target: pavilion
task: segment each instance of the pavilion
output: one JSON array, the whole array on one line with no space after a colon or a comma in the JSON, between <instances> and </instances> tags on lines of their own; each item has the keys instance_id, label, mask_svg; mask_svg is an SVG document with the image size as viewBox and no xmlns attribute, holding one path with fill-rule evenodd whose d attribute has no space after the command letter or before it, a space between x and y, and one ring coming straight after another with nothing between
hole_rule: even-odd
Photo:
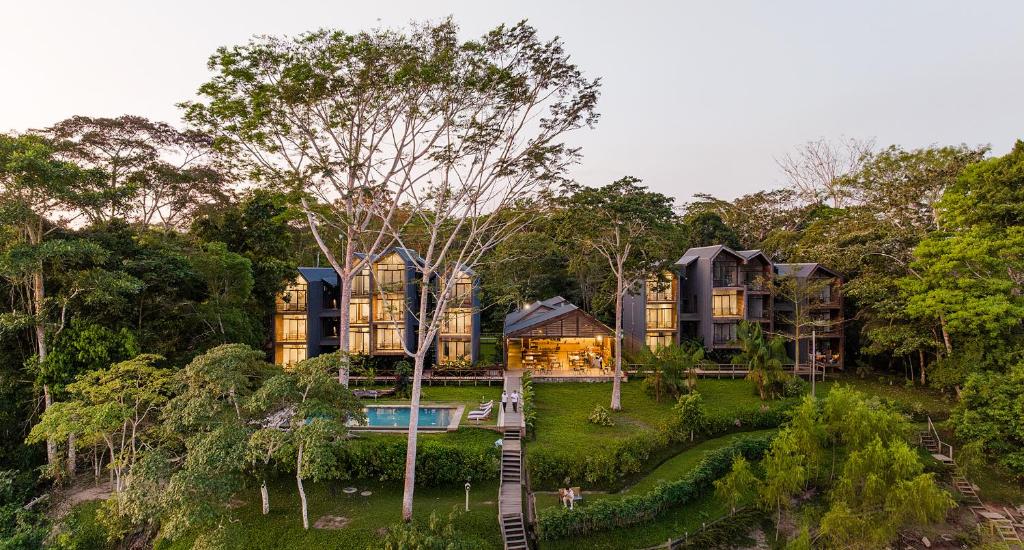
<instances>
[{"instance_id":1,"label":"pavilion","mask_svg":"<svg viewBox=\"0 0 1024 550\"><path fill-rule=\"evenodd\" d=\"M612 359L614 333L612 329L560 296L528 304L507 315L504 322L504 339L506 354L506 365L509 370L530 370L549 375L584 376L610 370L613 366Z\"/></svg>"}]
</instances>

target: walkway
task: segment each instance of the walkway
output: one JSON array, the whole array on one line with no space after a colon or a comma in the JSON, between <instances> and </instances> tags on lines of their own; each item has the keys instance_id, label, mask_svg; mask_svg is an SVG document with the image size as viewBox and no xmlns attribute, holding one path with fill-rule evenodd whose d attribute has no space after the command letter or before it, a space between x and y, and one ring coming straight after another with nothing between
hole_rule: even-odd
<instances>
[{"instance_id":1,"label":"walkway","mask_svg":"<svg viewBox=\"0 0 1024 550\"><path fill-rule=\"evenodd\" d=\"M971 482L955 471L953 478L953 484L957 491L963 495L964 501L977 520L979 524L988 523L992 532L1001 538L1008 548L1015 549L1024 549L1024 545L1014 524L1013 518L1008 510L1004 510L1005 514L990 509L981 500ZM942 442L932 421L929 416L926 429L920 432L920 444L932 454L933 458L945 465L955 468L956 464L953 455L953 447L946 443Z\"/></svg>"},{"instance_id":2,"label":"walkway","mask_svg":"<svg viewBox=\"0 0 1024 550\"><path fill-rule=\"evenodd\" d=\"M506 550L523 550L528 549L523 513L522 492L522 416L519 411L513 412L510 402L507 411L499 410L498 425L504 433L502 449L500 482L498 499L499 521ZM504 389L508 395L521 390L521 374L509 373L505 375Z\"/></svg>"}]
</instances>

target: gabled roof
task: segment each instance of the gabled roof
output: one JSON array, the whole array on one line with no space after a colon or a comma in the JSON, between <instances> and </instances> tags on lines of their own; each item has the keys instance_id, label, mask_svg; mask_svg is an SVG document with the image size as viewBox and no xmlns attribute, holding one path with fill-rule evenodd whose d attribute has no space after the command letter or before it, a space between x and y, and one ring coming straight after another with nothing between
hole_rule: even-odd
<instances>
[{"instance_id":1,"label":"gabled roof","mask_svg":"<svg viewBox=\"0 0 1024 550\"><path fill-rule=\"evenodd\" d=\"M507 315L504 324L504 332L506 336L539 327L574 314L579 317L586 319L587 326L595 328L600 332L609 336L613 335L613 331L595 318L559 296L548 299L531 303Z\"/></svg>"},{"instance_id":2,"label":"gabled roof","mask_svg":"<svg viewBox=\"0 0 1024 550\"><path fill-rule=\"evenodd\" d=\"M772 263L770 259L759 249L754 249L752 250L744 250L736 251L739 255L743 257L748 262L754 258L760 256L767 264L771 265Z\"/></svg>"},{"instance_id":3,"label":"gabled roof","mask_svg":"<svg viewBox=\"0 0 1024 550\"><path fill-rule=\"evenodd\" d=\"M332 267L299 267L298 270L301 276L309 283L322 281L334 286L338 286L338 276Z\"/></svg>"},{"instance_id":4,"label":"gabled roof","mask_svg":"<svg viewBox=\"0 0 1024 550\"><path fill-rule=\"evenodd\" d=\"M723 245L711 245L713 246L695 247L689 248L681 259L675 264L680 265L687 265L698 259L706 259L713 260L723 252L731 255L742 261L746 261L745 257L733 250Z\"/></svg>"},{"instance_id":5,"label":"gabled roof","mask_svg":"<svg viewBox=\"0 0 1024 550\"><path fill-rule=\"evenodd\" d=\"M839 274L818 263L777 263L775 266L777 274L784 276L793 276L799 278L806 278L817 272L823 272L825 275L837 278L843 278Z\"/></svg>"},{"instance_id":6,"label":"gabled roof","mask_svg":"<svg viewBox=\"0 0 1024 550\"><path fill-rule=\"evenodd\" d=\"M402 247L392 247L377 254L373 255L371 259L374 262L392 253L398 254L407 264L424 265L422 264L426 261L414 250ZM358 252L354 255L359 258L366 258L367 254Z\"/></svg>"}]
</instances>

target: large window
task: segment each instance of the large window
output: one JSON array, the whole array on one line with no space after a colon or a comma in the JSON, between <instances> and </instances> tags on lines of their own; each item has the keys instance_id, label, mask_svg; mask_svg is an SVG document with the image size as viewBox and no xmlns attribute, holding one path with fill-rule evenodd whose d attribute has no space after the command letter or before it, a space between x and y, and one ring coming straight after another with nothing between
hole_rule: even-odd
<instances>
[{"instance_id":1,"label":"large window","mask_svg":"<svg viewBox=\"0 0 1024 550\"><path fill-rule=\"evenodd\" d=\"M713 264L713 272L714 286L736 286L736 280L737 262L726 260L716 260Z\"/></svg>"},{"instance_id":2,"label":"large window","mask_svg":"<svg viewBox=\"0 0 1024 550\"><path fill-rule=\"evenodd\" d=\"M737 337L737 323L715 323L713 337L715 344L725 344L735 341Z\"/></svg>"},{"instance_id":3,"label":"large window","mask_svg":"<svg viewBox=\"0 0 1024 550\"><path fill-rule=\"evenodd\" d=\"M296 279L286 287L285 291L278 295L276 302L277 311L306 311L307 307L307 284L300 279Z\"/></svg>"},{"instance_id":4,"label":"large window","mask_svg":"<svg viewBox=\"0 0 1024 550\"><path fill-rule=\"evenodd\" d=\"M403 294L386 294L382 295L378 294L374 296L374 319L377 321L400 321L404 319L405 313L405 302Z\"/></svg>"},{"instance_id":5,"label":"large window","mask_svg":"<svg viewBox=\"0 0 1024 550\"><path fill-rule=\"evenodd\" d=\"M815 303L829 304L833 302L832 293L832 288L830 284L826 284L817 279L814 284L825 285L818 289L813 299Z\"/></svg>"},{"instance_id":6,"label":"large window","mask_svg":"<svg viewBox=\"0 0 1024 550\"><path fill-rule=\"evenodd\" d=\"M375 277L376 282L380 290L395 292L402 290L403 286L405 270L405 264L398 255L393 254L382 259L374 265Z\"/></svg>"},{"instance_id":7,"label":"large window","mask_svg":"<svg viewBox=\"0 0 1024 550\"><path fill-rule=\"evenodd\" d=\"M660 277L649 279L646 282L647 302L667 302L675 300L675 284L673 279L669 273Z\"/></svg>"},{"instance_id":8,"label":"large window","mask_svg":"<svg viewBox=\"0 0 1024 550\"><path fill-rule=\"evenodd\" d=\"M402 327L382 326L375 327L376 343L376 349L379 351L402 351L402 339L404 331Z\"/></svg>"},{"instance_id":9,"label":"large window","mask_svg":"<svg viewBox=\"0 0 1024 550\"><path fill-rule=\"evenodd\" d=\"M278 330L277 340L281 342L306 342L306 333L307 319L305 315L281 315Z\"/></svg>"},{"instance_id":10,"label":"large window","mask_svg":"<svg viewBox=\"0 0 1024 550\"><path fill-rule=\"evenodd\" d=\"M646 337L646 343L649 349L656 351L661 348L668 347L674 343L674 333L649 333Z\"/></svg>"},{"instance_id":11,"label":"large window","mask_svg":"<svg viewBox=\"0 0 1024 550\"><path fill-rule=\"evenodd\" d=\"M743 312L742 295L740 291L734 290L714 290L712 298L712 315L720 317L727 316L741 316Z\"/></svg>"},{"instance_id":12,"label":"large window","mask_svg":"<svg viewBox=\"0 0 1024 550\"><path fill-rule=\"evenodd\" d=\"M350 318L350 323L355 324L364 324L369 322L370 318L370 302L369 298L352 298L350 304L349 310Z\"/></svg>"},{"instance_id":13,"label":"large window","mask_svg":"<svg viewBox=\"0 0 1024 550\"><path fill-rule=\"evenodd\" d=\"M670 329L675 328L675 304L655 304L646 306L646 325L648 329Z\"/></svg>"},{"instance_id":14,"label":"large window","mask_svg":"<svg viewBox=\"0 0 1024 550\"><path fill-rule=\"evenodd\" d=\"M285 344L282 349L282 355L281 364L287 368L291 367L302 360L306 359L307 354L306 345L289 345Z\"/></svg>"},{"instance_id":15,"label":"large window","mask_svg":"<svg viewBox=\"0 0 1024 550\"><path fill-rule=\"evenodd\" d=\"M453 303L458 304L464 304L472 299L473 285L473 281L471 277L465 274L461 274L455 279L454 286Z\"/></svg>"},{"instance_id":16,"label":"large window","mask_svg":"<svg viewBox=\"0 0 1024 550\"><path fill-rule=\"evenodd\" d=\"M468 308L459 308L455 309L450 309L447 313L443 321L441 329L442 334L471 334L472 330L472 309Z\"/></svg>"},{"instance_id":17,"label":"large window","mask_svg":"<svg viewBox=\"0 0 1024 550\"><path fill-rule=\"evenodd\" d=\"M352 294L357 295L367 295L371 292L370 285L370 270L367 268L362 270L359 274L355 275L352 280Z\"/></svg>"},{"instance_id":18,"label":"large window","mask_svg":"<svg viewBox=\"0 0 1024 550\"><path fill-rule=\"evenodd\" d=\"M442 339L440 343L440 352L439 363L441 364L463 360L468 361L471 359L471 342L464 340L452 340Z\"/></svg>"},{"instance_id":19,"label":"large window","mask_svg":"<svg viewBox=\"0 0 1024 550\"><path fill-rule=\"evenodd\" d=\"M350 327L349 341L350 353L366 355L370 353L370 328L365 326L363 327Z\"/></svg>"}]
</instances>

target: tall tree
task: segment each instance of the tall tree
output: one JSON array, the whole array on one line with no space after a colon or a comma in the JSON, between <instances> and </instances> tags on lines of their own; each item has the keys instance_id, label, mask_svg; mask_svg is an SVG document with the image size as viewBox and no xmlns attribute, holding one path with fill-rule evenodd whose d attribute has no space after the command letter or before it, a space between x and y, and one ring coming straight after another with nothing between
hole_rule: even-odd
<instances>
[{"instance_id":1,"label":"tall tree","mask_svg":"<svg viewBox=\"0 0 1024 550\"><path fill-rule=\"evenodd\" d=\"M733 356L732 360L734 364L745 366L748 371L747 379L755 381L761 400L775 397L778 384L784 380L787 375L783 372L783 366L788 360L785 350L784 341L781 337L766 337L759 323L753 323L742 321L738 327L737 340L740 346L739 352Z\"/></svg>"},{"instance_id":2,"label":"tall tree","mask_svg":"<svg viewBox=\"0 0 1024 550\"><path fill-rule=\"evenodd\" d=\"M873 141L848 138L835 142L822 138L808 142L797 148L796 152L787 154L776 161L791 185L796 190L803 200L809 203L829 203L834 208L842 208L851 204L853 197L847 184L847 178L859 171L874 147Z\"/></svg>"},{"instance_id":3,"label":"tall tree","mask_svg":"<svg viewBox=\"0 0 1024 550\"><path fill-rule=\"evenodd\" d=\"M594 188L574 186L564 213L563 239L570 247L599 256L606 262L615 284L615 335L614 339L615 369L610 408L621 411L622 343L622 304L625 293L633 289L637 283L659 273L664 266L672 245L671 241L676 219L671 198L649 190L640 184L639 179L628 176L602 187Z\"/></svg>"},{"instance_id":4,"label":"tall tree","mask_svg":"<svg viewBox=\"0 0 1024 550\"><path fill-rule=\"evenodd\" d=\"M226 202L230 194L227 177L213 154L211 137L195 130L179 130L166 123L151 121L143 117L125 115L114 118L75 116L58 123L42 131L53 139L60 157L103 173L103 177L90 180L90 190L104 199L91 205L83 211L93 223L123 220L146 226L158 224L167 229L186 227L197 209L203 205Z\"/></svg>"}]
</instances>

